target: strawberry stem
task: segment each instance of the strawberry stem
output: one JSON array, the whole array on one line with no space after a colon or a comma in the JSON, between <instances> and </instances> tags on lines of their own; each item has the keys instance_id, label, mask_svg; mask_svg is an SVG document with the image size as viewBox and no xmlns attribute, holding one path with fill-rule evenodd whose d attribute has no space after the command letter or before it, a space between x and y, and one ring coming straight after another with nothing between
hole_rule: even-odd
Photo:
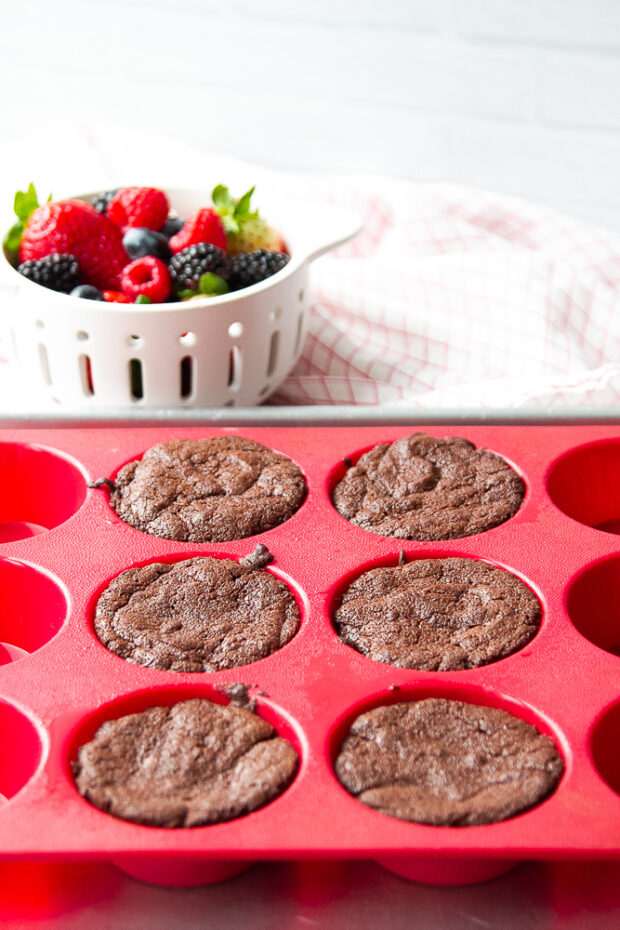
<instances>
[{"instance_id":1,"label":"strawberry stem","mask_svg":"<svg viewBox=\"0 0 620 930\"><path fill-rule=\"evenodd\" d=\"M215 187L212 192L212 200L217 213L221 216L226 233L239 233L244 223L249 220L258 217L258 210L250 212L250 206L251 198L255 190L254 185L238 199L234 200L231 196L228 188L220 184Z\"/></svg>"}]
</instances>

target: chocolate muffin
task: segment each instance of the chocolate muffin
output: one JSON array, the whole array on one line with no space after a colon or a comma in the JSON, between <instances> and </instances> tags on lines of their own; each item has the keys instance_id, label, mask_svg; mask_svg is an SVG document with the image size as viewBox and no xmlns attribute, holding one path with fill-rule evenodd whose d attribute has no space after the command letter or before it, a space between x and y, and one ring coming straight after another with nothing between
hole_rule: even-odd
<instances>
[{"instance_id":1,"label":"chocolate muffin","mask_svg":"<svg viewBox=\"0 0 620 930\"><path fill-rule=\"evenodd\" d=\"M278 650L294 636L299 626L299 612L295 599L285 584L263 568L273 558L264 546L259 546L254 554L239 561L204 557L172 563L154 563L125 571L112 580L97 602L95 617L95 631L100 641L112 652L131 662L153 668L182 672L212 672L254 662Z\"/></svg>"},{"instance_id":2,"label":"chocolate muffin","mask_svg":"<svg viewBox=\"0 0 620 930\"><path fill-rule=\"evenodd\" d=\"M115 817L141 824L162 827L194 827L231 820L262 807L283 792L294 778L299 758L289 742L278 736L270 724L250 711L233 705L222 706L203 699L192 699L167 707L155 707L103 723L90 742L80 747L74 772L77 789L91 804Z\"/></svg>"},{"instance_id":3,"label":"chocolate muffin","mask_svg":"<svg viewBox=\"0 0 620 930\"><path fill-rule=\"evenodd\" d=\"M364 454L346 473L333 492L333 503L339 513L353 524L375 533L395 538L426 541L461 538L485 531L506 521L518 510L524 495L523 481L499 455L484 449L478 449L466 439L457 437L436 438L422 433L416 433L389 444L380 444Z\"/></svg>"},{"instance_id":4,"label":"chocolate muffin","mask_svg":"<svg viewBox=\"0 0 620 930\"><path fill-rule=\"evenodd\" d=\"M430 699L379 707L358 717L354 722L336 760L335 771L342 785L362 803L389 816L417 823L450 826L467 826L493 823L510 818L539 804L556 788L563 771L563 762L552 740L524 721L503 710L443 699Z\"/></svg>"},{"instance_id":5,"label":"chocolate muffin","mask_svg":"<svg viewBox=\"0 0 620 930\"><path fill-rule=\"evenodd\" d=\"M110 504L122 520L145 533L172 540L195 542L221 542L239 539L266 531L288 520L299 508L306 494L306 486L300 469L294 462L253 440L227 435L197 440L179 439L157 445L147 450L141 460L130 462L120 470L110 492Z\"/></svg>"},{"instance_id":6,"label":"chocolate muffin","mask_svg":"<svg viewBox=\"0 0 620 930\"><path fill-rule=\"evenodd\" d=\"M342 641L373 660L404 668L439 671L466 669L488 664L510 655L528 643L538 631L541 619L541 609L538 599L522 581L510 573L472 558L419 559L399 566L372 569L358 577L344 593L334 616L334 625Z\"/></svg>"}]
</instances>

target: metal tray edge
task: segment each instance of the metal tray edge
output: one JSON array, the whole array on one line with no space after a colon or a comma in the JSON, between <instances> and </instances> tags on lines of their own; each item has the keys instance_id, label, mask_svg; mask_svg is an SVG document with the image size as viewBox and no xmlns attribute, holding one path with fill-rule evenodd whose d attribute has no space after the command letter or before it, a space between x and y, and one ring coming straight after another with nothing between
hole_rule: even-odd
<instances>
[{"instance_id":1,"label":"metal tray edge","mask_svg":"<svg viewBox=\"0 0 620 930\"><path fill-rule=\"evenodd\" d=\"M129 412L112 408L52 410L28 413L22 412L0 414L0 426L24 427L45 426L154 426L163 424L172 426L214 424L225 427L229 426L364 425L382 424L389 425L477 424L518 425L589 424L620 424L620 408L611 406L587 407L567 407L559 409L534 408L530 407L481 409L474 407L420 409L414 406L392 405L373 406L333 405L311 405L307 406L270 406L235 408L136 408Z\"/></svg>"}]
</instances>

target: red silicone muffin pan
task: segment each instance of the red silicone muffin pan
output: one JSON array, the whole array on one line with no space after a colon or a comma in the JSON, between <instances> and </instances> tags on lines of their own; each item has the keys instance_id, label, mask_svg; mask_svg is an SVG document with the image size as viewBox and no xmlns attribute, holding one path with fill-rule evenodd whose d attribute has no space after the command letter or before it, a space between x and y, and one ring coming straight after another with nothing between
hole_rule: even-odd
<instances>
[{"instance_id":1,"label":"red silicone muffin pan","mask_svg":"<svg viewBox=\"0 0 620 930\"><path fill-rule=\"evenodd\" d=\"M257 859L310 858L373 858L405 877L450 883L485 879L523 858L616 858L620 856L620 538L620 426L446 426L423 428L434 435L460 435L505 457L523 477L527 494L516 516L486 533L446 542L404 542L375 535L350 524L331 506L331 490L346 468L343 459L417 430L414 421L407 427L198 428L0 429L0 707L0 858L106 859L147 880L187 885L227 877ZM350 723L360 712L380 704L437 695L507 709L553 738L566 768L557 790L537 807L502 823L473 827L435 827L398 821L365 807L345 791L333 773L333 761ZM103 720L196 695L226 703L225 686L245 682L256 697L258 711L294 744L301 761L295 781L277 800L247 816L223 824L189 829L160 829L120 821L93 807L76 792L70 762ZM275 556L269 570L289 585L300 605L302 620L297 635L279 651L255 663L221 672L188 674L159 671L131 664L105 650L93 632L93 611L99 593L116 574L134 565L201 555L242 558L263 542ZM402 549L409 559L457 556L486 560L521 577L539 597L544 615L539 633L523 650L491 665L459 672L417 672L372 661L340 642L330 621L340 593L353 577L376 565L395 565ZM176 543L146 535L123 523L109 507L107 491L87 488L90 480L110 476L155 443L179 437L198 438L225 433L248 436L292 458L303 469L309 490L304 504L288 522L258 536L221 544Z\"/></svg>"}]
</instances>

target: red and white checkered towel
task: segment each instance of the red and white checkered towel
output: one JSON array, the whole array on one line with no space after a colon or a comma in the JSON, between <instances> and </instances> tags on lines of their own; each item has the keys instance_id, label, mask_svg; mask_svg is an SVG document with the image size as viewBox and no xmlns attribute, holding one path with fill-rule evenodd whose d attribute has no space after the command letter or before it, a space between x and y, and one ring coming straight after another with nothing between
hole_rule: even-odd
<instances>
[{"instance_id":1,"label":"red and white checkered towel","mask_svg":"<svg viewBox=\"0 0 620 930\"><path fill-rule=\"evenodd\" d=\"M365 229L357 239L321 261L315 269L312 319L303 357L277 394L279 403L373 404L402 401L426 408L541 406L614 404L620 396L620 236L520 200L472 189L448 185L417 185L356 176L339 185L336 199L328 181L315 181L315 196L331 197L362 212Z\"/></svg>"},{"instance_id":2,"label":"red and white checkered towel","mask_svg":"<svg viewBox=\"0 0 620 930\"><path fill-rule=\"evenodd\" d=\"M271 402L290 404L375 404L400 402L425 408L614 405L620 396L620 235L514 198L449 184L421 185L374 176L318 177L277 173L200 152L170 140L155 140L93 127L62 127L63 144L55 167L47 158L55 146L46 145L45 164L23 163L23 145L14 172L5 172L13 189L35 178L41 190L68 191L100 188L123 182L206 187L221 181L240 191L242 184L257 183L257 203L263 190L276 196L339 203L360 213L365 224L358 238L316 262L312 270L313 304L308 337L301 360Z\"/></svg>"}]
</instances>

